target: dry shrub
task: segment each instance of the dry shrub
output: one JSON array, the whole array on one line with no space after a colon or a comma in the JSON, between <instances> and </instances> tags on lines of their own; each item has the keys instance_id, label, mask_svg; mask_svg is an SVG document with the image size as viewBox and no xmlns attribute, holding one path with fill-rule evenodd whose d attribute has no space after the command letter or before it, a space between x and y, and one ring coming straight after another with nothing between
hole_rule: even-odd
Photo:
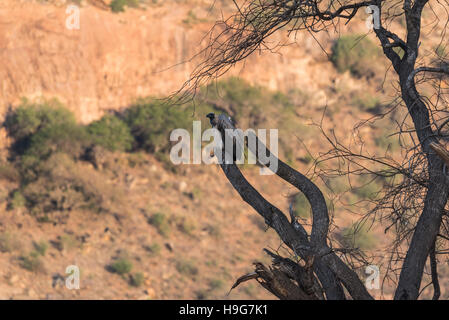
<instances>
[{"instance_id":1,"label":"dry shrub","mask_svg":"<svg viewBox=\"0 0 449 320\"><path fill-rule=\"evenodd\" d=\"M91 167L86 165L81 162L74 161L70 156L63 153L56 153L42 164L42 172L37 180L25 186L23 190L23 194L27 201L27 205L36 216L40 219L60 220L66 218L69 212L76 209L88 209L96 212L107 211L111 211L114 204L120 201L121 194L115 187L108 183L103 175Z\"/></svg>"},{"instance_id":2,"label":"dry shrub","mask_svg":"<svg viewBox=\"0 0 449 320\"><path fill-rule=\"evenodd\" d=\"M0 162L0 180L6 180L12 182L19 182L20 180L20 175L18 171L11 163L7 162Z\"/></svg>"},{"instance_id":3,"label":"dry shrub","mask_svg":"<svg viewBox=\"0 0 449 320\"><path fill-rule=\"evenodd\" d=\"M1 234L0 235L0 251L1 253L12 252L18 250L22 248L22 244L20 240L16 235L12 234L9 232L5 232Z\"/></svg>"}]
</instances>

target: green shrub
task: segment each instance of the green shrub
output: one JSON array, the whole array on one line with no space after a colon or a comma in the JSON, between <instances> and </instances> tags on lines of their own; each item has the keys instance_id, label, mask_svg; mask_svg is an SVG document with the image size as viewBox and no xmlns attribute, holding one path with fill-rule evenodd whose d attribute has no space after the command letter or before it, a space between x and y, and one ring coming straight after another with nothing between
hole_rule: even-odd
<instances>
[{"instance_id":1,"label":"green shrub","mask_svg":"<svg viewBox=\"0 0 449 320\"><path fill-rule=\"evenodd\" d=\"M136 287L141 287L144 282L144 277L143 273L139 272L135 273L130 276L130 285Z\"/></svg>"},{"instance_id":2,"label":"green shrub","mask_svg":"<svg viewBox=\"0 0 449 320\"><path fill-rule=\"evenodd\" d=\"M397 136L389 136L385 135L381 132L379 135L374 138L375 144L384 152L389 151L393 152L397 151L400 147L400 144Z\"/></svg>"},{"instance_id":3,"label":"green shrub","mask_svg":"<svg viewBox=\"0 0 449 320\"><path fill-rule=\"evenodd\" d=\"M55 153L64 153L75 159L85 159L86 151L97 145L111 150L126 151L130 150L134 140L125 122L114 116L108 115L86 127L76 123L72 113L58 104L29 104L24 102L21 106L7 116L6 125L10 136L15 140L13 149L20 157L18 164L23 186L38 179L42 174L42 168L47 160Z\"/></svg>"},{"instance_id":4,"label":"green shrub","mask_svg":"<svg viewBox=\"0 0 449 320\"><path fill-rule=\"evenodd\" d=\"M302 123L302 121L295 113L292 109L286 109L278 114L274 115L278 120L279 136L279 150L282 152L281 157L283 157L290 166L295 166L296 156L296 150L292 146L292 139L297 139L299 138L303 141L305 141L316 138L316 128Z\"/></svg>"},{"instance_id":5,"label":"green shrub","mask_svg":"<svg viewBox=\"0 0 449 320\"><path fill-rule=\"evenodd\" d=\"M209 282L209 286L211 290L215 290L220 289L223 287L223 281L220 279L211 279Z\"/></svg>"},{"instance_id":6,"label":"green shrub","mask_svg":"<svg viewBox=\"0 0 449 320\"><path fill-rule=\"evenodd\" d=\"M19 240L14 236L7 232L0 234L0 252L4 253L7 252L11 252L17 250L21 248L21 244Z\"/></svg>"},{"instance_id":7,"label":"green shrub","mask_svg":"<svg viewBox=\"0 0 449 320\"><path fill-rule=\"evenodd\" d=\"M237 122L241 122L243 118L250 121L249 125L254 128L263 120L261 111L266 105L270 104L271 97L268 91L264 91L261 87L252 86L240 78L232 77L231 78L212 84L202 90L204 95L207 95L208 101L220 101L224 104L230 106L231 112L230 116Z\"/></svg>"},{"instance_id":8,"label":"green shrub","mask_svg":"<svg viewBox=\"0 0 449 320\"><path fill-rule=\"evenodd\" d=\"M372 200L376 198L378 194L382 187L382 183L379 178L377 178L373 179L371 175L364 175L359 178L358 186L352 186L352 190L351 190L359 199L364 200L368 200L366 199Z\"/></svg>"},{"instance_id":9,"label":"green shrub","mask_svg":"<svg viewBox=\"0 0 449 320\"><path fill-rule=\"evenodd\" d=\"M60 251L72 249L80 246L81 245L80 241L76 239L77 238L72 235L68 234L64 234L58 238L57 247Z\"/></svg>"},{"instance_id":10,"label":"green shrub","mask_svg":"<svg viewBox=\"0 0 449 320\"><path fill-rule=\"evenodd\" d=\"M245 287L244 286L242 291L248 295L249 297L253 297L255 294L255 289L254 285L250 283L251 284L247 284Z\"/></svg>"},{"instance_id":11,"label":"green shrub","mask_svg":"<svg viewBox=\"0 0 449 320\"><path fill-rule=\"evenodd\" d=\"M401 148L401 141L404 141L402 137L400 140L400 135L396 134L398 130L398 125L394 119L385 118L378 121L373 125L374 132L373 137L375 144L378 148L378 152L385 154L386 152L393 153L397 151Z\"/></svg>"},{"instance_id":12,"label":"green shrub","mask_svg":"<svg viewBox=\"0 0 449 320\"><path fill-rule=\"evenodd\" d=\"M40 104L29 103L27 100L24 100L21 105L7 115L5 122L5 127L8 133L14 140L13 149L16 153L21 154L27 148L30 137L39 131L51 127L58 126L75 125L75 120L74 115L68 110L63 107L60 103L55 100L48 101Z\"/></svg>"},{"instance_id":13,"label":"green shrub","mask_svg":"<svg viewBox=\"0 0 449 320\"><path fill-rule=\"evenodd\" d=\"M195 265L193 261L185 260L178 260L176 264L176 268L179 273L189 276L194 276L198 274L198 269Z\"/></svg>"},{"instance_id":14,"label":"green shrub","mask_svg":"<svg viewBox=\"0 0 449 320\"><path fill-rule=\"evenodd\" d=\"M152 153L164 154L168 152L171 146L169 137L172 130L178 128L188 129L192 128L191 115L180 106L168 106L158 101L150 99L144 99L127 109L124 114L125 121L131 130L131 134L135 137L136 147Z\"/></svg>"},{"instance_id":15,"label":"green shrub","mask_svg":"<svg viewBox=\"0 0 449 320\"><path fill-rule=\"evenodd\" d=\"M161 250L161 246L157 243L154 243L150 245L145 247L145 251L146 249L151 255L155 256L159 254Z\"/></svg>"},{"instance_id":16,"label":"green shrub","mask_svg":"<svg viewBox=\"0 0 449 320\"><path fill-rule=\"evenodd\" d=\"M374 183L369 183L360 187L355 188L354 187L352 191L359 197L357 198L364 200L369 199L373 199L376 197L376 193L379 191L378 186Z\"/></svg>"},{"instance_id":17,"label":"green shrub","mask_svg":"<svg viewBox=\"0 0 449 320\"><path fill-rule=\"evenodd\" d=\"M377 113L379 112L381 107L382 107L382 103L380 102L379 98L373 96L367 95L363 95L365 96L359 96L355 98L352 100L352 104L362 111L366 111L370 112Z\"/></svg>"},{"instance_id":18,"label":"green shrub","mask_svg":"<svg viewBox=\"0 0 449 320\"><path fill-rule=\"evenodd\" d=\"M75 124L67 124L63 125L54 125L41 130L31 137L29 146L23 155L30 157L33 157L40 160L48 159L54 152L65 153L76 159L82 156L86 148L90 143L89 137L84 127L79 126Z\"/></svg>"},{"instance_id":19,"label":"green shrub","mask_svg":"<svg viewBox=\"0 0 449 320\"><path fill-rule=\"evenodd\" d=\"M26 204L26 199L23 195L19 190L17 190L13 192L9 203L8 206L9 209L17 209L25 206Z\"/></svg>"},{"instance_id":20,"label":"green shrub","mask_svg":"<svg viewBox=\"0 0 449 320\"><path fill-rule=\"evenodd\" d=\"M72 159L80 159L85 153L86 149L90 144L89 137L84 127L79 126L75 124L68 124L66 125L57 125L48 127L39 131L30 137L28 146L21 157L18 165L22 180L22 186L34 181L36 181L38 178L49 174L43 169L54 170L45 163L54 155L59 154L65 154Z\"/></svg>"},{"instance_id":21,"label":"green shrub","mask_svg":"<svg viewBox=\"0 0 449 320\"><path fill-rule=\"evenodd\" d=\"M193 220L186 218L188 217L184 217L180 219L179 218L178 228L180 231L188 235L192 236L196 228L196 225Z\"/></svg>"},{"instance_id":22,"label":"green shrub","mask_svg":"<svg viewBox=\"0 0 449 320\"><path fill-rule=\"evenodd\" d=\"M183 24L184 23L190 26L195 24L204 22L208 21L206 19L198 18L194 11L192 10L190 10L187 15L187 17L183 20Z\"/></svg>"},{"instance_id":23,"label":"green shrub","mask_svg":"<svg viewBox=\"0 0 449 320\"><path fill-rule=\"evenodd\" d=\"M43 272L44 270L44 266L43 262L40 257L40 255L37 251L33 251L28 254L29 255L24 255L20 257L21 263L20 261L20 266L25 269L29 271L36 272Z\"/></svg>"},{"instance_id":24,"label":"green shrub","mask_svg":"<svg viewBox=\"0 0 449 320\"><path fill-rule=\"evenodd\" d=\"M73 114L55 101L46 102L41 104L31 104L25 101L19 107L7 115L5 126L10 136L14 141L11 149L15 155L18 155L17 167L20 174L21 184L24 185L37 179L40 173L39 171L44 161L48 159L54 152L61 152L66 153L75 158L79 158L84 152L86 146L90 144L88 136L84 127L77 125Z\"/></svg>"},{"instance_id":25,"label":"green shrub","mask_svg":"<svg viewBox=\"0 0 449 320\"><path fill-rule=\"evenodd\" d=\"M155 213L150 217L148 222L156 228L159 233L165 237L169 236L170 230L170 226L167 218L165 214L163 213Z\"/></svg>"},{"instance_id":26,"label":"green shrub","mask_svg":"<svg viewBox=\"0 0 449 320\"><path fill-rule=\"evenodd\" d=\"M128 162L129 166L133 168L136 167L141 167L141 166L149 164L149 162L144 152L133 152L135 153L130 153L128 156Z\"/></svg>"},{"instance_id":27,"label":"green shrub","mask_svg":"<svg viewBox=\"0 0 449 320\"><path fill-rule=\"evenodd\" d=\"M360 225L356 223L344 229L341 234L342 243L345 247L350 248L356 248L364 250L368 250L374 248L376 244L376 240L375 238L364 225Z\"/></svg>"},{"instance_id":28,"label":"green shrub","mask_svg":"<svg viewBox=\"0 0 449 320\"><path fill-rule=\"evenodd\" d=\"M120 275L124 275L130 272L132 272L131 271L133 267L132 262L126 258L120 258L116 260L110 265L110 267L111 271Z\"/></svg>"},{"instance_id":29,"label":"green shrub","mask_svg":"<svg viewBox=\"0 0 449 320\"><path fill-rule=\"evenodd\" d=\"M193 199L198 200L202 197L203 193L201 189L199 187L195 187L192 189L192 193Z\"/></svg>"},{"instance_id":30,"label":"green shrub","mask_svg":"<svg viewBox=\"0 0 449 320\"><path fill-rule=\"evenodd\" d=\"M378 47L366 37L362 35L346 35L338 39L333 46L332 51L331 60L339 72L344 72L348 70L357 77L372 76L375 71L376 64L377 64L375 60L381 55Z\"/></svg>"},{"instance_id":31,"label":"green shrub","mask_svg":"<svg viewBox=\"0 0 449 320\"><path fill-rule=\"evenodd\" d=\"M110 7L113 12L124 12L125 10L125 6L132 7L138 7L139 3L139 0L114 0L110 2Z\"/></svg>"},{"instance_id":32,"label":"green shrub","mask_svg":"<svg viewBox=\"0 0 449 320\"><path fill-rule=\"evenodd\" d=\"M113 115L106 115L99 120L92 123L88 125L87 130L91 137L92 142L97 145L103 146L105 148L112 151L129 151L132 147L134 139L132 135L129 128L124 121Z\"/></svg>"},{"instance_id":33,"label":"green shrub","mask_svg":"<svg viewBox=\"0 0 449 320\"><path fill-rule=\"evenodd\" d=\"M139 3L143 0L127 0L127 6L132 7L130 8L135 8L139 6Z\"/></svg>"},{"instance_id":34,"label":"green shrub","mask_svg":"<svg viewBox=\"0 0 449 320\"><path fill-rule=\"evenodd\" d=\"M48 242L44 240L42 240L38 242L34 242L33 245L35 249L35 250L39 255L44 256L45 256L46 253L49 245L48 246Z\"/></svg>"},{"instance_id":35,"label":"green shrub","mask_svg":"<svg viewBox=\"0 0 449 320\"><path fill-rule=\"evenodd\" d=\"M306 155L300 158L300 161L305 164L307 165L311 164L314 160L314 159L310 154L306 154Z\"/></svg>"},{"instance_id":36,"label":"green shrub","mask_svg":"<svg viewBox=\"0 0 449 320\"><path fill-rule=\"evenodd\" d=\"M263 87L250 85L248 82L236 77L230 77L230 78L211 84L201 90L197 100L204 102L198 104L195 109L196 113L201 114L204 119L207 113L212 112L219 114L225 111L237 124L241 128L251 128L255 129L259 128L276 127L280 128L279 136L280 150L282 150L282 155L289 163L293 163L295 159L293 151L291 147L291 137L295 135L299 136L303 139L307 139L313 135L313 131L308 127L301 123L296 111L296 105L299 104L303 105L307 99L304 93L296 91L292 91L288 94L269 90ZM201 124L204 127L210 127L208 121Z\"/></svg>"},{"instance_id":37,"label":"green shrub","mask_svg":"<svg viewBox=\"0 0 449 320\"><path fill-rule=\"evenodd\" d=\"M326 183L326 185L332 193L337 194L341 194L349 190L350 187L346 176L332 176L334 177L329 177L325 179Z\"/></svg>"},{"instance_id":38,"label":"green shrub","mask_svg":"<svg viewBox=\"0 0 449 320\"><path fill-rule=\"evenodd\" d=\"M221 228L219 224L214 225L210 224L208 224L203 230L207 231L207 233L211 236L215 238L219 238L223 235L222 234Z\"/></svg>"},{"instance_id":39,"label":"green shrub","mask_svg":"<svg viewBox=\"0 0 449 320\"><path fill-rule=\"evenodd\" d=\"M293 211L295 215L295 216L300 217L304 219L306 219L310 217L310 208L311 210L310 204L306 198L303 193L298 193L298 194L294 196L292 206L293 204Z\"/></svg>"}]
</instances>

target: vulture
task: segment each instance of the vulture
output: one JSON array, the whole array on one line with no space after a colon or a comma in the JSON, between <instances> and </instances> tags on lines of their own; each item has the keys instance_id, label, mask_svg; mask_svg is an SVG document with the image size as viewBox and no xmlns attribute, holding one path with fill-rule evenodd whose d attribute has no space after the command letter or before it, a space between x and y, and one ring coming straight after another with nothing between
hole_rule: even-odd
<instances>
[{"instance_id":1,"label":"vulture","mask_svg":"<svg viewBox=\"0 0 449 320\"><path fill-rule=\"evenodd\" d=\"M226 140L227 134L225 129L232 129L232 130L236 129L232 120L230 117L223 114L219 115L217 120L214 113L210 113L205 116L210 120L211 126L219 130L222 137L226 137L223 140L224 145ZM232 158L234 163L237 159L237 155L241 155L243 152L243 146L237 141L236 137L232 137ZM226 153L231 153L227 151L229 150L225 150Z\"/></svg>"}]
</instances>

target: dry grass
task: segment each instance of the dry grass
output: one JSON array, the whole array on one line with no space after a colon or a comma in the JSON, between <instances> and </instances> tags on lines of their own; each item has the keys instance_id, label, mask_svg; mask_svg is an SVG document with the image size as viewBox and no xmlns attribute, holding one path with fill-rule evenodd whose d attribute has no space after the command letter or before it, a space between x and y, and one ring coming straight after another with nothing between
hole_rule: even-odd
<instances>
[{"instance_id":1,"label":"dry grass","mask_svg":"<svg viewBox=\"0 0 449 320\"><path fill-rule=\"evenodd\" d=\"M23 194L27 200L32 213L37 217L53 220L58 220L63 219L72 211L78 209L85 209L97 212L109 212L120 206L123 201L123 193L105 178L105 176L90 166L83 163L75 161L65 154L57 153L43 164L43 174L35 181L26 186L23 191Z\"/></svg>"}]
</instances>

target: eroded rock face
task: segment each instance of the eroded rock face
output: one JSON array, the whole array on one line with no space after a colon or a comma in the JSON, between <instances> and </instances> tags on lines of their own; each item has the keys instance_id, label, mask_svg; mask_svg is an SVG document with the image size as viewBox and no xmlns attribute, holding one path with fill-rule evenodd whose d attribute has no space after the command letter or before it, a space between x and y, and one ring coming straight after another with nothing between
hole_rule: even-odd
<instances>
[{"instance_id":1,"label":"eroded rock face","mask_svg":"<svg viewBox=\"0 0 449 320\"><path fill-rule=\"evenodd\" d=\"M162 7L147 12L134 10L130 13L116 14L89 6L80 9L80 30L70 30L65 27L67 16L64 7L45 6L38 4L30 3L12 8L2 8L0 12L1 27L0 32L0 57L3 62L0 68L1 88L2 94L0 98L1 115L8 105L17 105L22 97L33 99L41 97L56 97L74 111L80 121L87 122L98 118L107 109L115 109L125 106L138 96L157 95L165 93L175 87L176 78L180 79L186 76L187 64L170 72L157 73L163 69L186 57L190 53L186 40L193 31L185 30L179 24L172 22L176 15L167 15Z\"/></svg>"},{"instance_id":2,"label":"eroded rock face","mask_svg":"<svg viewBox=\"0 0 449 320\"><path fill-rule=\"evenodd\" d=\"M80 30L70 30L66 28L66 21L69 16L66 12L67 4L44 4L31 1L4 0L0 7L0 79L0 118L3 118L8 107L18 105L21 98L35 99L56 97L74 112L79 121L86 123L99 118L106 110L123 108L140 96L165 95L177 90L187 78L198 61L187 61L199 50L201 40L214 18L210 17L208 22L189 24L184 22L192 8L192 4L183 5L170 3L139 9L130 9L123 13L116 14L89 3L80 7ZM320 50L306 36L300 44L282 49L283 55L275 54L254 55L244 66L237 67L234 73L252 82L264 85L274 89L284 89L302 87L307 83L311 90L326 78L315 72L309 72L312 59L309 50Z\"/></svg>"}]
</instances>

